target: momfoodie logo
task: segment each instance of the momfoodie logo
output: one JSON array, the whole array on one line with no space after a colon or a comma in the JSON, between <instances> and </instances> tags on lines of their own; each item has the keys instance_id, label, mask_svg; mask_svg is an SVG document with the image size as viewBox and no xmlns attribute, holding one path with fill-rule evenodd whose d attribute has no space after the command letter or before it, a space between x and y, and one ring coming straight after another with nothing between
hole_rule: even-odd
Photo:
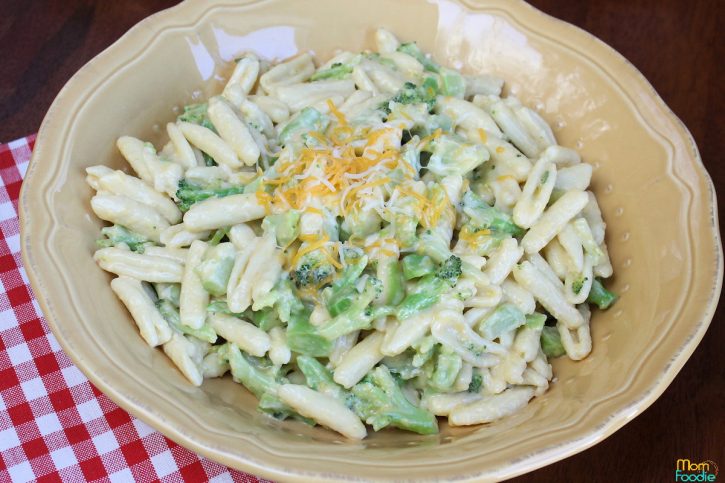
<instances>
[{"instance_id":1,"label":"momfoodie logo","mask_svg":"<svg viewBox=\"0 0 725 483\"><path fill-rule=\"evenodd\" d=\"M718 467L712 460L706 460L700 463L694 462L689 459L676 459L675 478L674 482L712 482L716 481L718 473Z\"/></svg>"}]
</instances>

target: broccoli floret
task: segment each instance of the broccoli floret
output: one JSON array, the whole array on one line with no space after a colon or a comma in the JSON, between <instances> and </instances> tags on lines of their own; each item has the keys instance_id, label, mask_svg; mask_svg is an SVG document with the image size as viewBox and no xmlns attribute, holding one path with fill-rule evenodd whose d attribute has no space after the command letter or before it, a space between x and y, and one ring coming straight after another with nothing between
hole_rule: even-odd
<instances>
[{"instance_id":1,"label":"broccoli floret","mask_svg":"<svg viewBox=\"0 0 725 483\"><path fill-rule=\"evenodd\" d=\"M407 104L426 104L429 112L434 109L436 101L436 97L439 91L438 86L438 82L432 77L427 77L420 86L410 82L406 82L401 90L391 99L390 103Z\"/></svg>"},{"instance_id":2,"label":"broccoli floret","mask_svg":"<svg viewBox=\"0 0 725 483\"><path fill-rule=\"evenodd\" d=\"M194 204L212 197L224 197L232 195L244 193L246 188L242 186L216 187L204 187L190 183L184 178L179 181L176 197L178 200L177 205L182 212L188 211L191 207Z\"/></svg>"},{"instance_id":3,"label":"broccoli floret","mask_svg":"<svg viewBox=\"0 0 725 483\"><path fill-rule=\"evenodd\" d=\"M332 266L324 255L321 250L315 250L304 255L294 270L292 274L295 284L299 288L305 287L311 285L318 286L329 280L336 272L334 267Z\"/></svg>"},{"instance_id":4,"label":"broccoli floret","mask_svg":"<svg viewBox=\"0 0 725 483\"><path fill-rule=\"evenodd\" d=\"M138 253L143 253L146 246L150 246L154 244L147 238L120 225L114 225L110 227L105 227L101 229L101 233L102 237L96 241L96 245L100 248L115 247L121 245L125 245L132 251Z\"/></svg>"},{"instance_id":5,"label":"broccoli floret","mask_svg":"<svg viewBox=\"0 0 725 483\"><path fill-rule=\"evenodd\" d=\"M458 278L462 273L462 262L460 258L454 255L443 262L436 273L436 277L445 281L452 287L456 285Z\"/></svg>"},{"instance_id":6,"label":"broccoli floret","mask_svg":"<svg viewBox=\"0 0 725 483\"><path fill-rule=\"evenodd\" d=\"M207 103L199 103L197 104L191 104L184 106L184 112L176 118L180 121L192 123L200 125L209 129L216 133L217 132L207 115Z\"/></svg>"},{"instance_id":7,"label":"broccoli floret","mask_svg":"<svg viewBox=\"0 0 725 483\"><path fill-rule=\"evenodd\" d=\"M477 369L474 370L471 381L467 390L467 392L472 393L479 393L483 385L483 381L482 377L480 373Z\"/></svg>"},{"instance_id":8,"label":"broccoli floret","mask_svg":"<svg viewBox=\"0 0 725 483\"><path fill-rule=\"evenodd\" d=\"M391 426L421 434L434 434L438 432L437 420L434 415L411 404L407 399L386 366L380 365L372 371L359 383L352 388L353 399L353 408L360 418L370 425L377 431L387 426Z\"/></svg>"}]
</instances>

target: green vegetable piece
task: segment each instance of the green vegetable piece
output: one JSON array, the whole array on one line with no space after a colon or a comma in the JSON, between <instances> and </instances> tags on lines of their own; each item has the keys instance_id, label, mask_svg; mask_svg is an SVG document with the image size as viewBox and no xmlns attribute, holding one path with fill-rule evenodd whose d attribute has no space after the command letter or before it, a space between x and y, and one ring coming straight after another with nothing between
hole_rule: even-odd
<instances>
[{"instance_id":1,"label":"green vegetable piece","mask_svg":"<svg viewBox=\"0 0 725 483\"><path fill-rule=\"evenodd\" d=\"M211 294L216 296L220 296L226 294L227 284L233 267L236 250L231 242L226 242L210 247L207 251L203 260L196 269L196 273L200 278L204 289Z\"/></svg>"},{"instance_id":2,"label":"green vegetable piece","mask_svg":"<svg viewBox=\"0 0 725 483\"><path fill-rule=\"evenodd\" d=\"M438 390L445 391L450 390L454 383L463 365L461 356L453 352L443 348L438 354L434 371L430 382L433 387Z\"/></svg>"},{"instance_id":3,"label":"green vegetable piece","mask_svg":"<svg viewBox=\"0 0 725 483\"><path fill-rule=\"evenodd\" d=\"M426 104L427 108L429 112L434 109L436 102L436 97L438 93L438 83L434 78L430 77L425 79L423 83L419 86L411 82L406 82L399 92L390 100L389 106L394 103L399 104ZM389 108L388 111L392 110Z\"/></svg>"},{"instance_id":4,"label":"green vegetable piece","mask_svg":"<svg viewBox=\"0 0 725 483\"><path fill-rule=\"evenodd\" d=\"M436 268L433 260L429 257L425 255L412 254L402 258L402 266L403 274L406 280L412 280L410 279L419 278L434 273Z\"/></svg>"},{"instance_id":5,"label":"green vegetable piece","mask_svg":"<svg viewBox=\"0 0 725 483\"><path fill-rule=\"evenodd\" d=\"M541 346L545 355L550 358L555 358L566 354L566 350L563 347L558 329L556 327L544 326L541 335Z\"/></svg>"},{"instance_id":6,"label":"green vegetable piece","mask_svg":"<svg viewBox=\"0 0 725 483\"><path fill-rule=\"evenodd\" d=\"M387 426L391 426L421 434L434 434L438 432L437 420L434 415L413 405L408 401L386 366L380 365L372 371L359 383L352 388L352 392L355 398L353 407L358 416L373 427L377 431Z\"/></svg>"},{"instance_id":7,"label":"green vegetable piece","mask_svg":"<svg viewBox=\"0 0 725 483\"><path fill-rule=\"evenodd\" d=\"M297 357L296 362L299 368L304 375L308 386L316 391L326 394L336 399L351 408L351 400L350 393L334 381L332 372L324 366L316 359L312 357L302 355Z\"/></svg>"},{"instance_id":8,"label":"green vegetable piece","mask_svg":"<svg viewBox=\"0 0 725 483\"><path fill-rule=\"evenodd\" d=\"M200 125L209 129L216 133L217 132L207 115L207 103L199 103L195 104L191 104L184 106L184 112L176 119L183 122L187 122Z\"/></svg>"},{"instance_id":9,"label":"green vegetable piece","mask_svg":"<svg viewBox=\"0 0 725 483\"><path fill-rule=\"evenodd\" d=\"M299 211L291 210L284 213L273 215L269 215L265 217L262 224L262 228L266 231L274 233L278 245L282 247L287 247L296 239L299 234L299 221L301 216Z\"/></svg>"},{"instance_id":10,"label":"green vegetable piece","mask_svg":"<svg viewBox=\"0 0 725 483\"><path fill-rule=\"evenodd\" d=\"M225 300L215 300L210 302L207 308L207 312L214 313L220 313L234 316L241 317L245 314L239 313L235 313L230 310Z\"/></svg>"},{"instance_id":11,"label":"green vegetable piece","mask_svg":"<svg viewBox=\"0 0 725 483\"><path fill-rule=\"evenodd\" d=\"M259 399L268 391L277 389L278 384L277 375L272 365L264 366L263 359L255 358L242 352L236 344L232 343L226 343L226 353L230 366L230 370L234 381L242 384Z\"/></svg>"},{"instance_id":12,"label":"green vegetable piece","mask_svg":"<svg viewBox=\"0 0 725 483\"><path fill-rule=\"evenodd\" d=\"M580 276L580 277L572 282L571 289L574 294L577 295L580 293L585 283L587 282L588 278L586 277Z\"/></svg>"},{"instance_id":13,"label":"green vegetable piece","mask_svg":"<svg viewBox=\"0 0 725 483\"><path fill-rule=\"evenodd\" d=\"M363 291L356 296L349 298L350 302L347 308L319 327L319 334L330 341L356 330L361 330L369 328L373 320L389 313L392 311L389 307L368 307L374 300L381 295L383 287L381 281L374 277L369 277L366 281ZM339 309L338 305L334 305L336 313Z\"/></svg>"},{"instance_id":14,"label":"green vegetable piece","mask_svg":"<svg viewBox=\"0 0 725 483\"><path fill-rule=\"evenodd\" d=\"M156 302L156 307L167 322L178 331L182 333L213 344L217 339L217 335L213 328L205 324L200 329L194 329L182 324L180 320L180 316L177 308L168 300L161 299Z\"/></svg>"},{"instance_id":15,"label":"green vegetable piece","mask_svg":"<svg viewBox=\"0 0 725 483\"><path fill-rule=\"evenodd\" d=\"M175 197L179 200L177 204L182 213L188 211L192 205L198 202L214 197L220 198L245 192L245 186L233 186L222 188L212 188L204 187L190 183L184 179L180 179Z\"/></svg>"},{"instance_id":16,"label":"green vegetable piece","mask_svg":"<svg viewBox=\"0 0 725 483\"><path fill-rule=\"evenodd\" d=\"M121 245L126 245L131 251L143 254L146 246L152 246L153 244L149 239L120 225L114 225L110 227L105 227L101 229L102 238L96 241L97 248L102 248L115 247Z\"/></svg>"},{"instance_id":17,"label":"green vegetable piece","mask_svg":"<svg viewBox=\"0 0 725 483\"><path fill-rule=\"evenodd\" d=\"M435 230L428 229L421 233L419 241L419 251L432 258L436 262L440 263L451 257L451 252L449 246L449 241L443 236Z\"/></svg>"},{"instance_id":18,"label":"green vegetable piece","mask_svg":"<svg viewBox=\"0 0 725 483\"><path fill-rule=\"evenodd\" d=\"M310 107L306 107L282 129L279 138L280 143L283 147L296 139L301 139L302 134L312 131L323 132L329 123L329 119L314 108Z\"/></svg>"},{"instance_id":19,"label":"green vegetable piece","mask_svg":"<svg viewBox=\"0 0 725 483\"><path fill-rule=\"evenodd\" d=\"M358 293L355 285L358 279L367 265L368 261L367 256L362 256L355 261L348 264L338 279L331 285L330 294L327 303L328 312L334 317L348 309L352 304L353 299L357 297Z\"/></svg>"},{"instance_id":20,"label":"green vegetable piece","mask_svg":"<svg viewBox=\"0 0 725 483\"><path fill-rule=\"evenodd\" d=\"M457 175L465 176L479 166L489 159L489 152L481 145L466 142L458 136L454 134L444 134L429 143L425 150L431 152L431 156L426 167L431 172L440 176Z\"/></svg>"},{"instance_id":21,"label":"green vegetable piece","mask_svg":"<svg viewBox=\"0 0 725 483\"><path fill-rule=\"evenodd\" d=\"M323 80L328 79L341 79L346 77L353 72L353 67L350 65L339 63L334 63L330 68L321 70L314 73L310 78L311 81Z\"/></svg>"},{"instance_id":22,"label":"green vegetable piece","mask_svg":"<svg viewBox=\"0 0 725 483\"><path fill-rule=\"evenodd\" d=\"M439 72L441 76L441 93L444 95L463 99L465 94L466 86L465 80L459 72L445 68L441 68Z\"/></svg>"},{"instance_id":23,"label":"green vegetable piece","mask_svg":"<svg viewBox=\"0 0 725 483\"><path fill-rule=\"evenodd\" d=\"M410 42L408 43L403 43L398 47L397 51L407 54L413 57L420 62L423 66L425 70L437 73L441 67L422 52L415 42Z\"/></svg>"},{"instance_id":24,"label":"green vegetable piece","mask_svg":"<svg viewBox=\"0 0 725 483\"><path fill-rule=\"evenodd\" d=\"M404 320L432 306L437 303L442 293L456 284L458 278L462 272L462 263L459 257L452 255L442 263L434 275L427 275L420 279L396 309L396 317L400 320Z\"/></svg>"},{"instance_id":25,"label":"green vegetable piece","mask_svg":"<svg viewBox=\"0 0 725 483\"><path fill-rule=\"evenodd\" d=\"M506 303L499 305L492 313L482 320L479 326L479 330L485 338L492 340L497 338L505 333L516 329L526 323L526 317L519 308L512 304Z\"/></svg>"},{"instance_id":26,"label":"green vegetable piece","mask_svg":"<svg viewBox=\"0 0 725 483\"><path fill-rule=\"evenodd\" d=\"M171 302L174 306L178 307L180 303L180 283L154 283L153 285L156 292L158 298L163 300L167 300Z\"/></svg>"},{"instance_id":27,"label":"green vegetable piece","mask_svg":"<svg viewBox=\"0 0 725 483\"><path fill-rule=\"evenodd\" d=\"M309 323L309 312L306 311L301 313L293 315L288 324L287 329L287 343L291 350L298 353L314 357L324 357L328 355L332 348L331 341L321 335L317 328Z\"/></svg>"},{"instance_id":28,"label":"green vegetable piece","mask_svg":"<svg viewBox=\"0 0 725 483\"><path fill-rule=\"evenodd\" d=\"M396 257L385 257L378 260L377 273L378 279L382 281L383 285L382 293L379 302L386 305L396 305L400 303L405 296L405 289L403 276L401 266Z\"/></svg>"},{"instance_id":29,"label":"green vegetable piece","mask_svg":"<svg viewBox=\"0 0 725 483\"><path fill-rule=\"evenodd\" d=\"M481 374L478 369L474 369L471 381L467 390L467 392L472 393L479 393L483 385L483 379Z\"/></svg>"},{"instance_id":30,"label":"green vegetable piece","mask_svg":"<svg viewBox=\"0 0 725 483\"><path fill-rule=\"evenodd\" d=\"M329 261L322 250L315 250L304 255L300 260L296 268L292 274L295 283L298 288L304 287L309 285L313 285L317 286L325 282L333 276L336 272L335 268Z\"/></svg>"},{"instance_id":31,"label":"green vegetable piece","mask_svg":"<svg viewBox=\"0 0 725 483\"><path fill-rule=\"evenodd\" d=\"M597 306L602 310L608 309L611 305L615 303L618 298L618 295L606 289L600 278L594 278L590 292L587 299L588 302Z\"/></svg>"},{"instance_id":32,"label":"green vegetable piece","mask_svg":"<svg viewBox=\"0 0 725 483\"><path fill-rule=\"evenodd\" d=\"M259 310L247 309L241 318L249 320L262 330L266 332L274 327L283 325L274 309L270 307L266 307Z\"/></svg>"},{"instance_id":33,"label":"green vegetable piece","mask_svg":"<svg viewBox=\"0 0 725 483\"><path fill-rule=\"evenodd\" d=\"M526 321L525 326L532 329L539 330L543 328L547 319L546 315L539 313L535 312L532 314L526 315Z\"/></svg>"},{"instance_id":34,"label":"green vegetable piece","mask_svg":"<svg viewBox=\"0 0 725 483\"><path fill-rule=\"evenodd\" d=\"M209 241L208 244L212 246L218 245L225 236L228 236L230 228L231 227L222 227L224 228L217 229L212 237Z\"/></svg>"},{"instance_id":35,"label":"green vegetable piece","mask_svg":"<svg viewBox=\"0 0 725 483\"><path fill-rule=\"evenodd\" d=\"M488 205L477 195L469 190L464 195L462 199L462 204L463 212L470 217L473 223L480 228L509 234L514 237L521 237L524 233L524 229L515 224L509 215L500 211L495 208Z\"/></svg>"}]
</instances>

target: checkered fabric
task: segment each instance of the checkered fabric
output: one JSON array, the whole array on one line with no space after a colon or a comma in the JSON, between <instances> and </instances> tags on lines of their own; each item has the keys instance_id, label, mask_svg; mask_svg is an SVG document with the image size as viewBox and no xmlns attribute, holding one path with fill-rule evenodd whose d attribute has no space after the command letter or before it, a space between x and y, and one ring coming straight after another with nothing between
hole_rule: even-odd
<instances>
[{"instance_id":1,"label":"checkered fabric","mask_svg":"<svg viewBox=\"0 0 725 483\"><path fill-rule=\"evenodd\" d=\"M31 136L0 146L0 481L119 481L219 481L258 482L256 477L233 470L203 458L179 446L120 408L93 386L72 363L49 330L35 299L21 260L18 212L18 198L23 177L27 168L35 138Z\"/></svg>"}]
</instances>

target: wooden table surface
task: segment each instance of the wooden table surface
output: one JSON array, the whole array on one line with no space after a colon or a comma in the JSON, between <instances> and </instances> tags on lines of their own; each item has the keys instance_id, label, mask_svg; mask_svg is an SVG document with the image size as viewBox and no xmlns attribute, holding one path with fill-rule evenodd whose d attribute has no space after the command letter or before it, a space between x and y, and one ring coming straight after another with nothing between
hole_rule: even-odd
<instances>
[{"instance_id":1,"label":"wooden table surface","mask_svg":"<svg viewBox=\"0 0 725 483\"><path fill-rule=\"evenodd\" d=\"M725 146L723 87L725 56L725 38L717 32L725 25L725 2L716 0L532 0L534 5L546 12L589 31L619 51L641 71L693 134L703 159L720 194L720 210L725 197L725 168L722 157ZM675 459L689 458L695 461L712 460L725 469L725 388L723 360L725 309L721 306L701 344L673 383L650 408L606 440L579 454L519 478L516 481L673 481ZM0 141L5 142L36 132L48 107L65 82L84 64L144 17L176 3L172 0L93 1L89 0L2 0L0 8Z\"/></svg>"}]
</instances>

